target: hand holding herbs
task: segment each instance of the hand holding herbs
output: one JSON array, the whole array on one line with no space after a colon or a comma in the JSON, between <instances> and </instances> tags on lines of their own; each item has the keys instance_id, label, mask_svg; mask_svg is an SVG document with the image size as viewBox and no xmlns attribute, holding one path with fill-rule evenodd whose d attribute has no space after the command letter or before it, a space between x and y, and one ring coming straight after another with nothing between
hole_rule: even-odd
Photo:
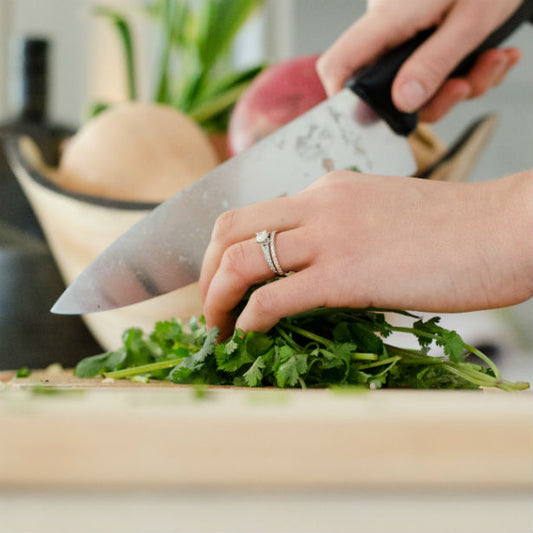
<instances>
[{"instance_id":1,"label":"hand holding herbs","mask_svg":"<svg viewBox=\"0 0 533 533\"><path fill-rule=\"evenodd\" d=\"M369 388L476 389L483 387L495 387L508 391L528 389L529 383L505 381L494 363L478 350L464 342L459 335L438 325L439 317L424 321L407 312L370 309L320 308L280 320L268 333L235 331L229 339L217 344L218 329L208 329L203 319L191 319L188 329L178 320L159 322L148 337L139 329L128 329L123 336L123 346L116 351L86 358L76 366L75 376L85 378L101 375L110 378L129 378L136 381L165 380L178 384L231 385L249 387L269 386L280 387L321 388L333 386L356 386ZM394 332L410 333L417 338L420 349L402 348L388 343L387 338ZM397 313L414 319L411 327L395 326L386 320L390 313ZM427 355L432 345L442 348L443 355L439 357ZM475 355L484 366L464 360L470 355Z\"/></svg>"},{"instance_id":2,"label":"hand holding herbs","mask_svg":"<svg viewBox=\"0 0 533 533\"><path fill-rule=\"evenodd\" d=\"M532 217L533 172L529 171L479 183L459 183L359 173L336 169L318 179L308 188L291 196L272 199L223 214L216 222L203 262L199 284L207 324L219 327L223 338L231 334L235 326L245 331L268 331L283 317L323 306L330 307L408 309L432 313L455 313L511 306L533 297L533 241L531 237ZM233 309L252 285L271 279L272 275L253 236L264 229L277 231L275 244L277 257L284 271L292 271L293 275L256 289L235 322Z\"/></svg>"}]
</instances>

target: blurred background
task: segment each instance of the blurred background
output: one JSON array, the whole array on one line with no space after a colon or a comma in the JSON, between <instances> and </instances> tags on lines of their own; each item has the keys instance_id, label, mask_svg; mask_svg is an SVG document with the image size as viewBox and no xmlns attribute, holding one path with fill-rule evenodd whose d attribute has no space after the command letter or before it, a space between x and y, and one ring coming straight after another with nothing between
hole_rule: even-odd
<instances>
[{"instance_id":1,"label":"blurred background","mask_svg":"<svg viewBox=\"0 0 533 533\"><path fill-rule=\"evenodd\" d=\"M141 99L148 98L152 87L156 49L155 28L146 17L141 0L0 0L0 114L5 130L20 110L21 39L30 36L45 38L48 42L48 116L50 121L75 131L88 120L90 107L96 102L120 102L126 98L127 88L123 71L123 57L114 28L104 18L93 15L95 6L109 6L128 15L135 37L138 66L138 92ZM61 283L53 272L54 266L41 244L43 236L34 230L31 243L21 237L16 225L0 216L3 222L0 289L0 368L16 367L20 361L32 365L32 353L42 348L46 329L56 328L62 318L45 316L48 305L53 303L53 294L59 295ZM471 180L486 180L533 167L533 67L532 26L524 26L507 43L520 47L524 56L502 85L482 98L463 104L435 126L434 130L445 144L450 143L473 121L489 113L498 113L498 127L471 174ZM358 0L267 0L262 9L249 18L232 45L230 62L242 69L261 63L273 63L296 56L324 51L347 26L364 12L365 2ZM533 379L533 304L527 303L503 310L447 316L444 324L458 329L471 343L484 345L496 357L509 378ZM97 351L98 345L77 319L69 317L69 322L59 328L66 336L55 334L46 355L49 360L71 364L87 354L87 345ZM27 280L43 274L43 270L50 271L50 277L43 279L52 289L40 299L34 286L29 293ZM24 255L14 256L14 247Z\"/></svg>"}]
</instances>

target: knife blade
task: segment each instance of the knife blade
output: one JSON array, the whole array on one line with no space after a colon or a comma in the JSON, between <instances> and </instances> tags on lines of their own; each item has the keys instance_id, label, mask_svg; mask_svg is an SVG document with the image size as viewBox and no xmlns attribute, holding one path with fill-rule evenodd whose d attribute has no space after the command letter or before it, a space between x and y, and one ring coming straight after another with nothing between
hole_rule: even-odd
<instances>
[{"instance_id":1,"label":"knife blade","mask_svg":"<svg viewBox=\"0 0 533 533\"><path fill-rule=\"evenodd\" d=\"M203 257L216 219L225 211L238 208L268 199L298 193L328 171L356 167L363 172L377 174L411 175L417 167L405 137L415 129L418 119L416 113L402 113L395 108L391 96L392 83L401 65L435 30L431 29L420 33L353 77L342 91L226 162L157 207L115 241L84 270L64 292L52 308L53 313L78 314L107 310L132 304L172 291L198 280ZM515 13L456 68L452 76L460 75L467 71L482 52L497 45L524 21L532 17L533 1L527 0L522 3ZM368 105L384 120L361 120Z\"/></svg>"}]
</instances>

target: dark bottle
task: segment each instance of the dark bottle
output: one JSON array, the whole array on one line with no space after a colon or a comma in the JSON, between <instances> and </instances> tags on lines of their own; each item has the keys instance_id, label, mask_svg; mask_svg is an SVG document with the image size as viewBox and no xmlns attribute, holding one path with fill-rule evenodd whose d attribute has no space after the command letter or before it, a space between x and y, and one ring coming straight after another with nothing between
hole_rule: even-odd
<instances>
[{"instance_id":1,"label":"dark bottle","mask_svg":"<svg viewBox=\"0 0 533 533\"><path fill-rule=\"evenodd\" d=\"M16 69L10 69L15 75L15 79L9 80L17 98L17 115L0 124L0 141L8 134L28 135L37 143L46 162L51 165L56 165L59 158L59 149L63 140L74 133L73 129L50 122L47 115L48 91L48 77L49 41L43 38L24 38L18 44L15 56ZM43 237L40 226L28 202L15 177L10 170L6 161L2 142L0 146L0 220L40 238Z\"/></svg>"}]
</instances>

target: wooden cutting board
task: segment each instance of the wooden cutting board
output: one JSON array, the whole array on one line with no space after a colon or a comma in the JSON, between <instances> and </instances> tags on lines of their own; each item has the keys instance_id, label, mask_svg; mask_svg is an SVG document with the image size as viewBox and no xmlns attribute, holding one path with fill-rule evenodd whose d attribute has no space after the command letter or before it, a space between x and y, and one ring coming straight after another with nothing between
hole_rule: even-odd
<instances>
[{"instance_id":1,"label":"wooden cutting board","mask_svg":"<svg viewBox=\"0 0 533 533\"><path fill-rule=\"evenodd\" d=\"M68 370L55 373L36 372L28 379L13 379L13 373L0 373L0 457L0 488L17 486L46 487L260 487L450 488L530 490L533 486L533 393L505 393L498 391L411 391L391 390L343 393L324 390L294 390L215 388L206 391L164 383L137 384L126 381L78 380Z\"/></svg>"}]
</instances>

